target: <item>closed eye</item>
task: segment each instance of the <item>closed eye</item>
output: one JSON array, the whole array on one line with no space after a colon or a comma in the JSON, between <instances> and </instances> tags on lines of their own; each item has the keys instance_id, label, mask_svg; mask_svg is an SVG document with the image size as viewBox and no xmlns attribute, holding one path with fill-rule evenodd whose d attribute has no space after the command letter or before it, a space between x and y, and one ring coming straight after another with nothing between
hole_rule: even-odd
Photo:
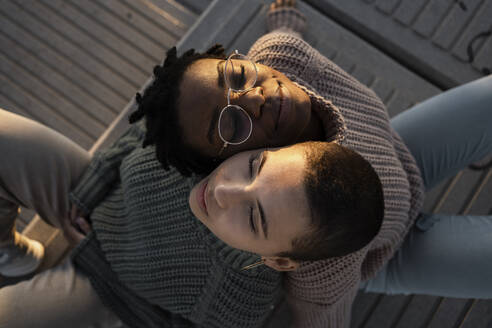
<instances>
[{"instance_id":1,"label":"closed eye","mask_svg":"<svg viewBox=\"0 0 492 328\"><path fill-rule=\"evenodd\" d=\"M250 217L249 222L250 220L250 226L253 233L256 234L256 229L254 224L253 211L253 207L250 207Z\"/></svg>"},{"instance_id":2,"label":"closed eye","mask_svg":"<svg viewBox=\"0 0 492 328\"><path fill-rule=\"evenodd\" d=\"M251 156L249 158L249 170L250 178L254 177L253 176L253 163L255 159L255 154L251 154Z\"/></svg>"},{"instance_id":3,"label":"closed eye","mask_svg":"<svg viewBox=\"0 0 492 328\"><path fill-rule=\"evenodd\" d=\"M239 74L235 74L233 78L234 78L234 85L237 86L242 86L246 83L245 74L245 66L241 64L241 73Z\"/></svg>"}]
</instances>

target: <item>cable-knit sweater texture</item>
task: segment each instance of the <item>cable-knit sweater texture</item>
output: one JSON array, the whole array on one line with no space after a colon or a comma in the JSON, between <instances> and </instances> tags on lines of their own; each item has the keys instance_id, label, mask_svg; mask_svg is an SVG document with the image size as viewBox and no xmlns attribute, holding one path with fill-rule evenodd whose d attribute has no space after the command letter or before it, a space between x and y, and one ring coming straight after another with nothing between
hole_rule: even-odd
<instances>
[{"instance_id":1,"label":"cable-knit sweater texture","mask_svg":"<svg viewBox=\"0 0 492 328\"><path fill-rule=\"evenodd\" d=\"M130 327L260 327L279 297L281 278L280 274L264 267L245 271L239 269L258 260L256 255L230 248L218 239L194 217L188 207L188 194L196 180L181 177L176 170L164 171L156 160L154 147L140 148L145 130L141 122L132 127L109 149L97 153L70 197L86 214L91 214L93 232L77 247L72 256L77 267L89 276L94 287L106 305ZM350 322L351 307L361 281L372 278L395 253L419 213L423 199L423 184L415 161L400 138L389 125L389 118L384 106L376 95L310 46L300 38L306 19L295 9L281 9L268 14L268 26L273 32L261 37L248 52L253 60L281 71L309 94L313 108L323 121L327 139L355 150L370 162L381 179L385 200L385 214L381 230L375 239L363 249L349 255L322 261L303 263L299 270L287 274L284 282L288 300L293 311L296 327L347 327Z\"/></svg>"}]
</instances>

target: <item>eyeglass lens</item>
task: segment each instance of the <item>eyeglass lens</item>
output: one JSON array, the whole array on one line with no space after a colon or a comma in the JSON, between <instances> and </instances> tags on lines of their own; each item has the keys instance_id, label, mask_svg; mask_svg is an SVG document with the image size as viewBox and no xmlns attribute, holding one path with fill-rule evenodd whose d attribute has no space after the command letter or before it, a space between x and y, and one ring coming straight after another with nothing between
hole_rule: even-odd
<instances>
[{"instance_id":1,"label":"eyeglass lens","mask_svg":"<svg viewBox=\"0 0 492 328\"><path fill-rule=\"evenodd\" d=\"M225 72L225 79L228 86L235 91L243 91L253 87L256 81L257 75L255 64L245 56L239 54L235 54L230 56L226 63Z\"/></svg>"},{"instance_id":2,"label":"eyeglass lens","mask_svg":"<svg viewBox=\"0 0 492 328\"><path fill-rule=\"evenodd\" d=\"M251 119L244 109L236 105L230 104L223 109L219 118L219 133L223 141L232 144L240 144L248 139L252 130L252 124ZM239 92L245 91L255 86L257 76L257 72L255 64L245 56L240 54L233 54L227 59L224 73L227 86L234 91Z\"/></svg>"},{"instance_id":3,"label":"eyeglass lens","mask_svg":"<svg viewBox=\"0 0 492 328\"><path fill-rule=\"evenodd\" d=\"M234 144L238 144L244 142L249 136L251 132L252 127L250 118L244 110L238 106L230 105L224 108L219 118L219 128L220 134L223 140L229 143Z\"/></svg>"}]
</instances>

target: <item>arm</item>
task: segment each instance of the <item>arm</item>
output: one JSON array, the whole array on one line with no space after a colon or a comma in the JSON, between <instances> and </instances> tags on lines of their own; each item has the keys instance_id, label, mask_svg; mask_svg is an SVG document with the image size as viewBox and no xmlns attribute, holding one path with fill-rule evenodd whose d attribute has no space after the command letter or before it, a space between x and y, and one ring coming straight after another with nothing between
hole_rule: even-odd
<instances>
[{"instance_id":1,"label":"arm","mask_svg":"<svg viewBox=\"0 0 492 328\"><path fill-rule=\"evenodd\" d=\"M331 328L341 328L350 326L352 304L357 294L361 279L361 268L369 248L367 246L358 251L344 256L320 261L304 262L299 269L288 273L285 285L287 292L287 300L294 318L292 327Z\"/></svg>"},{"instance_id":2,"label":"arm","mask_svg":"<svg viewBox=\"0 0 492 328\"><path fill-rule=\"evenodd\" d=\"M265 50L265 45L267 45L270 40L282 40L284 44L286 40L290 43L295 44L297 40L302 40L302 34L305 28L306 22L306 18L295 6L295 1L281 0L277 0L271 4L266 18L267 22L268 33L258 39L250 49L247 56L260 63L278 69L278 68L267 62L262 62L262 54Z\"/></svg>"},{"instance_id":3,"label":"arm","mask_svg":"<svg viewBox=\"0 0 492 328\"><path fill-rule=\"evenodd\" d=\"M269 32L283 32L288 33L294 35L299 38L302 38L302 33L304 32L306 24L306 19L304 15L295 7L295 1L293 0L290 1L286 0L277 0L271 4L269 11L267 15L267 24Z\"/></svg>"},{"instance_id":4,"label":"arm","mask_svg":"<svg viewBox=\"0 0 492 328\"><path fill-rule=\"evenodd\" d=\"M300 328L304 327L319 328L346 328L350 327L351 319L351 308L358 291L358 287L354 286L336 302L330 305L324 304L318 304L312 303L291 297L286 298L294 317L293 321L292 328Z\"/></svg>"}]
</instances>

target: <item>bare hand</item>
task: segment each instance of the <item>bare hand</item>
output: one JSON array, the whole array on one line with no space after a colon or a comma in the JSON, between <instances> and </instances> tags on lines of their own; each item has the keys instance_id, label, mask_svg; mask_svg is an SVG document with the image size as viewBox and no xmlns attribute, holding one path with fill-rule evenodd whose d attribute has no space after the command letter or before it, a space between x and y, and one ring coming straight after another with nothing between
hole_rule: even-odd
<instances>
[{"instance_id":1,"label":"bare hand","mask_svg":"<svg viewBox=\"0 0 492 328\"><path fill-rule=\"evenodd\" d=\"M294 0L276 0L270 5L270 9L268 10L272 11L276 9L288 7L296 7L296 1Z\"/></svg>"},{"instance_id":2,"label":"bare hand","mask_svg":"<svg viewBox=\"0 0 492 328\"><path fill-rule=\"evenodd\" d=\"M64 235L67 239L72 245L76 245L82 241L85 237L91 230L91 227L86 218L82 216L81 211L73 203L70 213L68 213L68 220L62 220L62 226Z\"/></svg>"}]
</instances>

